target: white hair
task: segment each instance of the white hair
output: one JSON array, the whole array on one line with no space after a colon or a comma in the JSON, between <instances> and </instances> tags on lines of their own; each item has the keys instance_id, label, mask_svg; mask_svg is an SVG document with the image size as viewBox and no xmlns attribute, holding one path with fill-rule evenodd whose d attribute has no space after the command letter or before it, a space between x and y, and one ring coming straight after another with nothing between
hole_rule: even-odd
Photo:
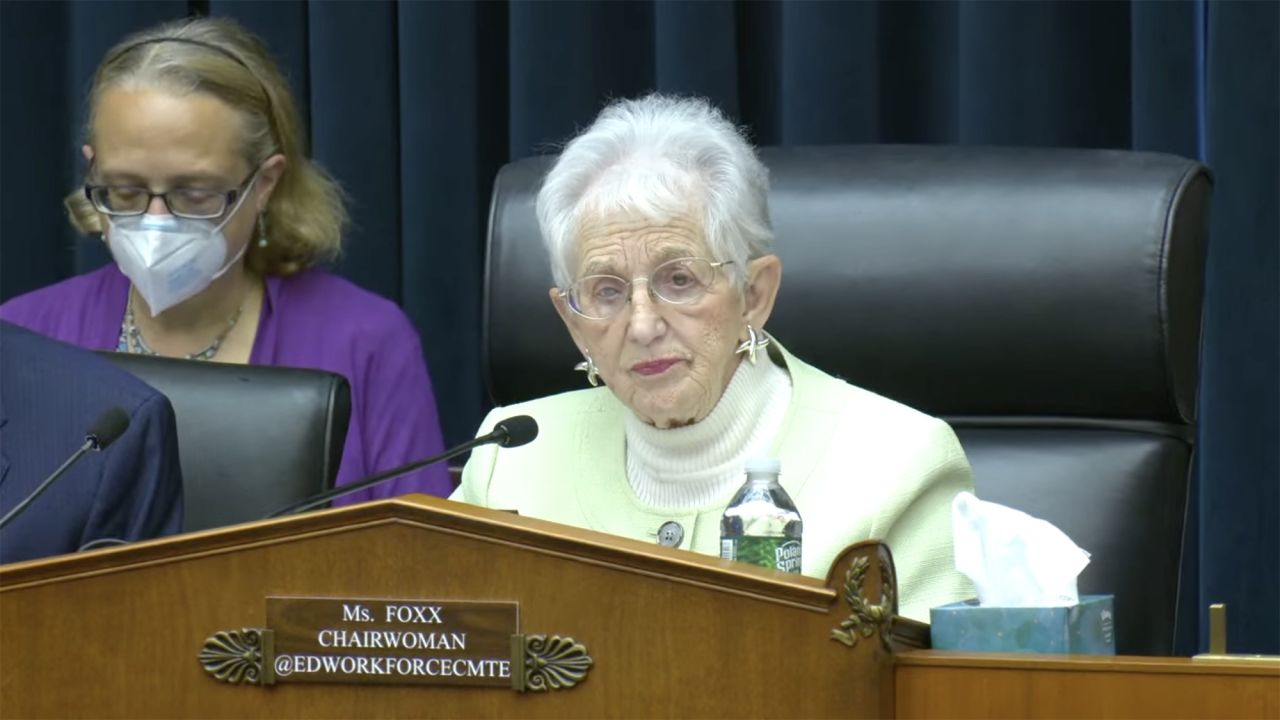
<instances>
[{"instance_id":1,"label":"white hair","mask_svg":"<svg viewBox=\"0 0 1280 720\"><path fill-rule=\"evenodd\" d=\"M705 99L653 95L610 103L587 129L569 142L546 177L537 198L537 217L556 285L565 288L573 281L570 268L581 223L588 213L604 215L622 212L661 223L686 212L699 219L713 260L733 262L726 269L737 286L745 282L746 261L771 253L773 237L768 211L768 172L739 130Z\"/></svg>"}]
</instances>

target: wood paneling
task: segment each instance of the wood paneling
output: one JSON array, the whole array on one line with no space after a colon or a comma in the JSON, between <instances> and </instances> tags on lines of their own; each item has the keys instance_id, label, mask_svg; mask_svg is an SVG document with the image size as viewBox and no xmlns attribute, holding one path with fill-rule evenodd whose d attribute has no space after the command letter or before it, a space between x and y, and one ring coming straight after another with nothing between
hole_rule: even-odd
<instances>
[{"instance_id":1,"label":"wood paneling","mask_svg":"<svg viewBox=\"0 0 1280 720\"><path fill-rule=\"evenodd\" d=\"M0 568L0 718L82 717L109 718L682 717L1121 718L1280 718L1280 668L1255 664L1205 664L1179 659L956 654L913 650L890 655L875 636L850 649L830 636L849 611L840 582L855 556L871 560L864 595L879 597L879 544L859 543L839 558L827 583L432 498L409 497ZM490 688L299 684L258 687L221 684L203 671L196 653L214 631L264 626L267 596L518 601L522 632L568 635L585 644L595 663L584 683L570 690L525 694ZM927 628L897 619L893 632L899 648L926 643Z\"/></svg>"},{"instance_id":2,"label":"wood paneling","mask_svg":"<svg viewBox=\"0 0 1280 720\"><path fill-rule=\"evenodd\" d=\"M910 720L978 718L1148 718L1164 720L1175 718L1280 718L1280 666L1255 663L1203 663L1184 658L1160 658L1018 655L969 655L925 651L904 653L896 657L895 686L897 717Z\"/></svg>"},{"instance_id":3,"label":"wood paneling","mask_svg":"<svg viewBox=\"0 0 1280 720\"><path fill-rule=\"evenodd\" d=\"M851 650L829 637L849 610L834 586L684 552L434 499L420 498L382 502L149 542L128 547L13 565L0 569L0 714L4 717L333 717L846 717L890 715L892 694L881 691L891 677L890 657L874 636ZM280 685L262 688L222 684L205 673L196 658L204 640L215 631L264 626L266 595L519 601L522 632L569 635L585 645L596 662L584 683L570 690L522 694L499 689L370 685ZM877 556L879 545L864 542L840 560L837 578L854 555ZM874 561L867 591L879 591Z\"/></svg>"}]
</instances>

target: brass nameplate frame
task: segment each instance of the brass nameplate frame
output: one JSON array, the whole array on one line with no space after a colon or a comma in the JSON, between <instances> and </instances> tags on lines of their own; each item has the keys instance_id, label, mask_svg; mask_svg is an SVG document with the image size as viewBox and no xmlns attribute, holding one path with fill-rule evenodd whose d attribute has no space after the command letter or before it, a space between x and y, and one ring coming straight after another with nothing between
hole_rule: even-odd
<instances>
[{"instance_id":1,"label":"brass nameplate frame","mask_svg":"<svg viewBox=\"0 0 1280 720\"><path fill-rule=\"evenodd\" d=\"M511 688L520 692L568 689L583 681L593 662L584 646L569 637L520 634L518 602L269 597L267 601L267 627L220 631L207 638L198 656L205 670L219 680L233 684L324 683L445 685Z\"/></svg>"},{"instance_id":2,"label":"brass nameplate frame","mask_svg":"<svg viewBox=\"0 0 1280 720\"><path fill-rule=\"evenodd\" d=\"M1196 662L1225 663L1239 662L1267 664L1280 666L1280 655L1240 654L1228 654L1227 649L1227 609L1225 604L1216 603L1209 606L1209 621L1210 627L1209 652L1195 655L1191 659Z\"/></svg>"}]
</instances>

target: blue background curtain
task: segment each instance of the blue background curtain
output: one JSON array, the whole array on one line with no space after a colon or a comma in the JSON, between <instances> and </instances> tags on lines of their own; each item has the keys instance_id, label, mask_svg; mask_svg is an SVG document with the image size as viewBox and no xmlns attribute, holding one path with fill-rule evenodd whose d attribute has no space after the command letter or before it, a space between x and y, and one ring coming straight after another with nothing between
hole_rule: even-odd
<instances>
[{"instance_id":1,"label":"blue background curtain","mask_svg":"<svg viewBox=\"0 0 1280 720\"><path fill-rule=\"evenodd\" d=\"M103 52L127 33L154 23L195 13L233 16L266 39L287 73L311 126L313 153L350 191L354 221L338 270L358 283L402 303L422 334L449 442L471 435L486 407L478 359L483 238L492 176L508 160L548 151L591 119L606 99L656 90L706 95L747 126L758 144L941 143L1129 148L1173 153L1206 161L1216 176L1208 263L1199 449L1184 587L1183 653L1204 645L1196 624L1209 602L1229 602L1232 650L1280 652L1280 359L1278 174L1278 5L1274 2L478 2L0 2L0 101L0 297L7 298L106 262L101 245L74 236L64 219L59 200L82 179L79 151L87 82Z\"/></svg>"}]
</instances>

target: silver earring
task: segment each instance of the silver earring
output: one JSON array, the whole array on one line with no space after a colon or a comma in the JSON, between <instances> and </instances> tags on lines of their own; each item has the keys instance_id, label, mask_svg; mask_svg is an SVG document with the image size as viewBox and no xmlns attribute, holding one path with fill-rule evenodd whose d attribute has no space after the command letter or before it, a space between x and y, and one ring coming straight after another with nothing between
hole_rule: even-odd
<instances>
[{"instance_id":1,"label":"silver earring","mask_svg":"<svg viewBox=\"0 0 1280 720\"><path fill-rule=\"evenodd\" d=\"M753 365L757 363L757 351L762 350L770 344L770 338L763 330L758 332L748 323L747 327L748 339L744 341L736 348L735 353L740 354L746 353L748 361Z\"/></svg>"},{"instance_id":2,"label":"silver earring","mask_svg":"<svg viewBox=\"0 0 1280 720\"><path fill-rule=\"evenodd\" d=\"M586 372L588 381L592 387L598 386L599 382L597 368L588 351L584 349L583 353L585 360L576 364L573 370Z\"/></svg>"},{"instance_id":3,"label":"silver earring","mask_svg":"<svg viewBox=\"0 0 1280 720\"><path fill-rule=\"evenodd\" d=\"M265 227L265 213L260 213L258 217L257 227L258 233L258 238L256 243L259 248L266 248L269 243Z\"/></svg>"}]
</instances>

